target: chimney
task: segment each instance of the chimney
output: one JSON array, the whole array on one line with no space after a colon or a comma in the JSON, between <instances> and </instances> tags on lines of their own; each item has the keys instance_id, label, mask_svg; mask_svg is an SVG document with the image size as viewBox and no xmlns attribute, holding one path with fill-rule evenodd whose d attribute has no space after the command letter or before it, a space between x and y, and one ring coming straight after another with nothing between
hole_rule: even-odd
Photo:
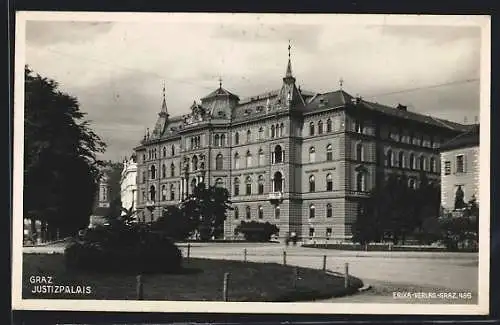
<instances>
[{"instance_id":1,"label":"chimney","mask_svg":"<svg viewBox=\"0 0 500 325\"><path fill-rule=\"evenodd\" d=\"M403 105L399 103L398 102L397 109L404 111L407 111L407 106L405 105Z\"/></svg>"}]
</instances>

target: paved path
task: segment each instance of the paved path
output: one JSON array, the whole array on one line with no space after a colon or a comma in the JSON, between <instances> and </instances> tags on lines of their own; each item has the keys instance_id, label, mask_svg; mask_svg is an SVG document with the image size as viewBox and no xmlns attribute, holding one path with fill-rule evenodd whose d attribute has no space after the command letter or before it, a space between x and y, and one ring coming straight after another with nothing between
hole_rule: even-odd
<instances>
[{"instance_id":1,"label":"paved path","mask_svg":"<svg viewBox=\"0 0 500 325\"><path fill-rule=\"evenodd\" d=\"M365 302L380 301L394 301L391 290L408 290L443 291L447 290L469 292L477 296L478 268L478 255L474 253L408 252L363 252L317 249L290 246L286 248L281 244L219 243L190 243L190 256L194 257L239 260L243 260L244 249L247 249L247 261L283 263L283 250L287 251L287 264L305 267L322 268L323 255L327 255L327 268L333 271L344 272L345 263L349 263L349 273L362 279L364 283L373 285L376 289L369 292L351 297L337 298L336 301L356 301L360 299ZM23 251L27 253L62 253L64 249L63 244L58 244L41 247L25 247ZM179 244L185 256L187 253L187 244ZM398 301L403 304L408 301Z\"/></svg>"}]
</instances>

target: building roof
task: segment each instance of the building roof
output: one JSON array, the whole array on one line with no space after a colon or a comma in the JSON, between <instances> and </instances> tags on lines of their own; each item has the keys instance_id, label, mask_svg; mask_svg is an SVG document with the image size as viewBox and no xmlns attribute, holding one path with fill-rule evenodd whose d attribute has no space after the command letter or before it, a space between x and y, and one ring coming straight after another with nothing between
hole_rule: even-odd
<instances>
[{"instance_id":1,"label":"building roof","mask_svg":"<svg viewBox=\"0 0 500 325\"><path fill-rule=\"evenodd\" d=\"M237 99L239 99L240 98L236 95L223 88L221 84L220 87L209 94L202 98L201 99L202 101L208 99L219 96L226 96L231 97Z\"/></svg>"},{"instance_id":2,"label":"building roof","mask_svg":"<svg viewBox=\"0 0 500 325\"><path fill-rule=\"evenodd\" d=\"M466 126L469 130L460 134L442 145L441 146L441 150L447 151L448 150L452 150L462 148L470 147L479 146L480 138L480 127L478 123L473 125L468 125Z\"/></svg>"}]
</instances>

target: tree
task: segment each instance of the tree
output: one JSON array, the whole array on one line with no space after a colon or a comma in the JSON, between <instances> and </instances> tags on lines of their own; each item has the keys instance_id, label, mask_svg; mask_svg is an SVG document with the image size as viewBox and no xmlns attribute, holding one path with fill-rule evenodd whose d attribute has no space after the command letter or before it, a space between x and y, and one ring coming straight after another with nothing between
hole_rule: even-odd
<instances>
[{"instance_id":1,"label":"tree","mask_svg":"<svg viewBox=\"0 0 500 325\"><path fill-rule=\"evenodd\" d=\"M275 235L279 233L279 228L275 225L268 222L264 223L253 221L248 222L242 221L234 230L235 234L242 233L247 241L258 242L265 242L270 241L272 235Z\"/></svg>"},{"instance_id":2,"label":"tree","mask_svg":"<svg viewBox=\"0 0 500 325\"><path fill-rule=\"evenodd\" d=\"M100 163L95 154L104 152L106 145L90 128L90 122L84 119L85 113L81 112L76 98L60 91L56 82L34 73L26 66L25 70L24 171L24 207L25 217L30 218L33 225L35 220L40 220L42 224L42 236L54 237L57 229L62 236L71 235L88 224L94 202Z\"/></svg>"},{"instance_id":3,"label":"tree","mask_svg":"<svg viewBox=\"0 0 500 325\"><path fill-rule=\"evenodd\" d=\"M173 205L167 207L163 209L161 217L152 223L151 227L153 231L159 231L163 233L167 236L175 240L184 240L193 235L196 225L193 218L188 218L178 206Z\"/></svg>"},{"instance_id":4,"label":"tree","mask_svg":"<svg viewBox=\"0 0 500 325\"><path fill-rule=\"evenodd\" d=\"M227 189L214 186L206 187L205 183L200 183L193 189L193 193L188 196L181 204L181 209L184 216L199 234L201 240L208 240L214 237L219 237L223 231L223 224L227 216L227 210L232 210L231 203Z\"/></svg>"}]
</instances>

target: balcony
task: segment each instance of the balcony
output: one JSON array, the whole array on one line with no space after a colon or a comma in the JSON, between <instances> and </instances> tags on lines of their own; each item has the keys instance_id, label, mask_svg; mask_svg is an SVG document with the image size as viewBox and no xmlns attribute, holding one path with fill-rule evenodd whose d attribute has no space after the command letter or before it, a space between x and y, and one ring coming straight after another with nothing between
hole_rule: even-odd
<instances>
[{"instance_id":1,"label":"balcony","mask_svg":"<svg viewBox=\"0 0 500 325\"><path fill-rule=\"evenodd\" d=\"M271 202L281 202L283 199L283 193L281 192L270 192L268 196L268 197Z\"/></svg>"}]
</instances>

